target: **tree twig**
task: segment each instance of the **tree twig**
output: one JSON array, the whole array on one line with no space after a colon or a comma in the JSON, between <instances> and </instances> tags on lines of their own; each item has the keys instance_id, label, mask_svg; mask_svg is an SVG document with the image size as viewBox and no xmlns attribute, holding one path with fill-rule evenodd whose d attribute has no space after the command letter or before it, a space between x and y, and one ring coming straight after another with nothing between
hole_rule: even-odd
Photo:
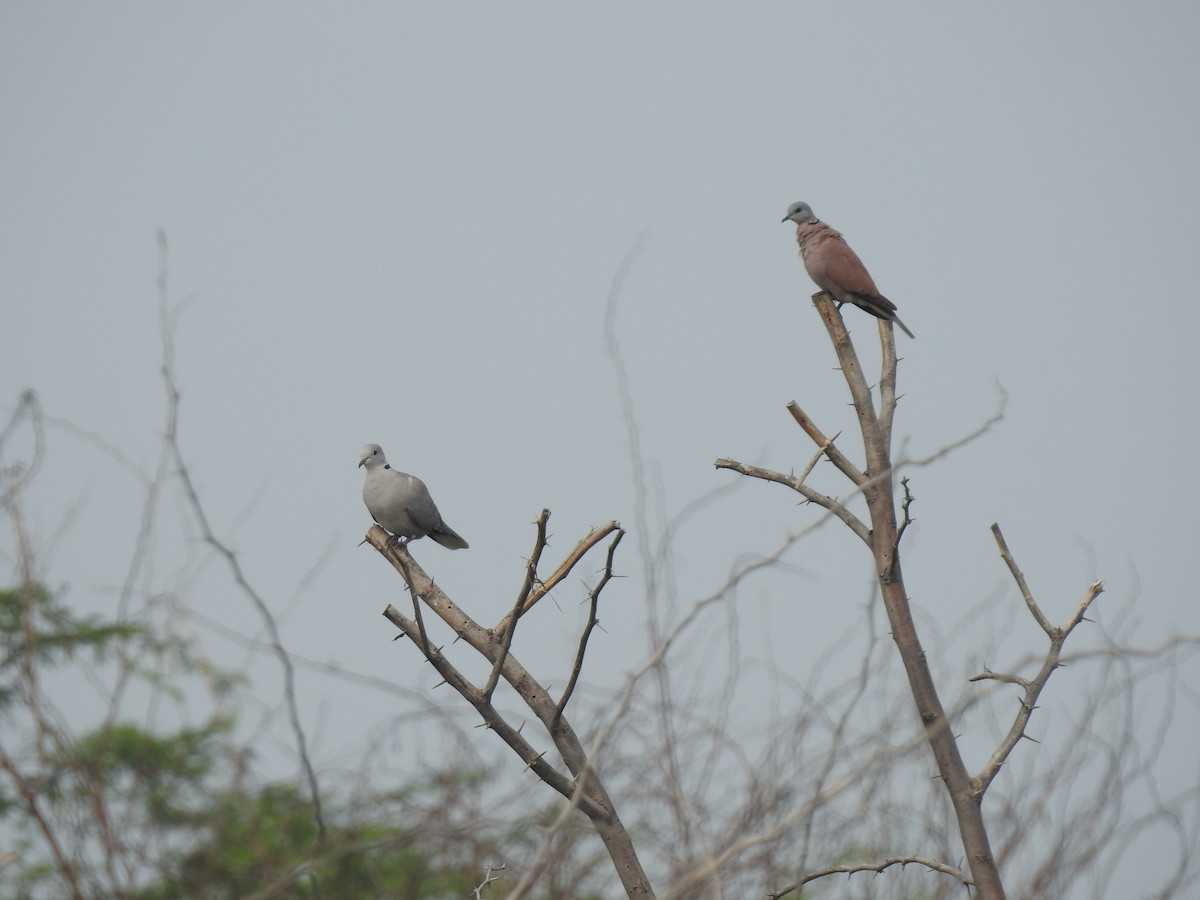
<instances>
[{"instance_id":1,"label":"tree twig","mask_svg":"<svg viewBox=\"0 0 1200 900\"><path fill-rule=\"evenodd\" d=\"M895 866L920 865L930 870L955 877L962 885L970 888L974 883L970 876L957 867L920 855L893 856L876 862L832 866L805 873L799 880L785 887L767 892L767 897L776 900L785 896L816 880L837 874L845 874L850 875L862 872L882 873L889 868Z\"/></svg>"},{"instance_id":2,"label":"tree twig","mask_svg":"<svg viewBox=\"0 0 1200 900\"><path fill-rule=\"evenodd\" d=\"M604 588L613 577L613 562L616 549L624 535L624 531L619 529L609 546L604 569L601 579L589 594L589 616L580 638L575 660L569 680L557 705L553 721L555 725L561 717L576 687L582 668L590 635L598 623L598 604L600 595Z\"/></svg>"},{"instance_id":3,"label":"tree twig","mask_svg":"<svg viewBox=\"0 0 1200 900\"><path fill-rule=\"evenodd\" d=\"M731 459L722 458L715 461L714 466L718 469L727 469L746 476L782 484L801 494L805 499L827 510L843 522L863 541L870 544L870 530L867 525L837 499L823 494L803 483L802 478L747 464Z\"/></svg>"},{"instance_id":4,"label":"tree twig","mask_svg":"<svg viewBox=\"0 0 1200 900\"><path fill-rule=\"evenodd\" d=\"M569 799L569 810L577 807L586 814L604 843L624 888L630 896L654 897L630 836L620 820L609 794L593 770L591 760L567 719L558 715L558 707L547 691L504 646L499 637L506 623L489 630L479 625L433 582L403 546L388 541L386 532L376 524L367 533L366 538L410 583L411 588L455 633L493 665L500 659L500 674L542 723L573 779L569 780L528 744L518 730L508 725L484 696L434 647L425 656L448 683L479 711L485 721L547 785ZM619 527L612 522L586 536L555 574L559 581L592 545ZM389 604L383 615L412 637L416 624ZM531 602L553 586L548 579L540 595L535 591L530 594Z\"/></svg>"},{"instance_id":5,"label":"tree twig","mask_svg":"<svg viewBox=\"0 0 1200 900\"><path fill-rule=\"evenodd\" d=\"M521 609L522 614L527 611L567 576L571 570L590 549L599 543L608 535L620 529L619 523L613 521L601 526L595 527L582 539L577 544L555 571L549 577L542 581L530 592ZM507 616L494 628L498 632L507 625Z\"/></svg>"},{"instance_id":6,"label":"tree twig","mask_svg":"<svg viewBox=\"0 0 1200 900\"><path fill-rule=\"evenodd\" d=\"M544 507L536 522L536 534L534 546L527 563L524 581L511 610L502 623L503 629L500 633L502 648L501 653L494 663L488 680L483 690L484 695L490 700L500 678L500 671L514 639L517 622L533 589L538 582L537 570L542 554L548 545L547 526L550 515L550 510Z\"/></svg>"},{"instance_id":7,"label":"tree twig","mask_svg":"<svg viewBox=\"0 0 1200 900\"><path fill-rule=\"evenodd\" d=\"M855 484L861 486L867 479L867 475L856 466L838 449L833 445L840 433L832 438L827 438L795 401L790 401L787 406L789 412L800 426L810 438L838 469Z\"/></svg>"},{"instance_id":8,"label":"tree twig","mask_svg":"<svg viewBox=\"0 0 1200 900\"><path fill-rule=\"evenodd\" d=\"M1103 581L1093 582L1065 625L1061 628L1052 625L1035 600L1023 575L1005 541L998 524L994 523L991 528L1001 554L1021 593L1028 610L1049 638L1049 647L1036 676L1028 680L1014 674L998 673L985 669L983 673L970 677L970 681L992 680L1018 685L1025 691L1013 722L1009 730L978 775L974 779L981 799L1021 739L1029 739L1026 729L1042 692L1054 671L1061 665L1063 647L1070 634L1083 619L1088 609L1104 589Z\"/></svg>"}]
</instances>

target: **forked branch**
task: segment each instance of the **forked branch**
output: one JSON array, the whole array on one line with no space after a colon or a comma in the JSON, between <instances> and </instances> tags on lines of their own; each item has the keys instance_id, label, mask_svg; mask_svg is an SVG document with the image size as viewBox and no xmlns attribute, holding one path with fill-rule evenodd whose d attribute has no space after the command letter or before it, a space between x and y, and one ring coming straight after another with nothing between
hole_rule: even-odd
<instances>
[{"instance_id":1,"label":"forked branch","mask_svg":"<svg viewBox=\"0 0 1200 900\"><path fill-rule=\"evenodd\" d=\"M599 582L589 593L589 613L587 622L581 634L575 660L570 678L557 707L555 718L555 723L560 718L574 691L581 673L590 635L599 622L598 615L598 607L600 595L604 588L614 576L613 567L615 552L624 534L624 530L618 530L614 539L609 545L603 574Z\"/></svg>"},{"instance_id":2,"label":"forked branch","mask_svg":"<svg viewBox=\"0 0 1200 900\"><path fill-rule=\"evenodd\" d=\"M1061 627L1053 626L1036 601L997 524L993 524L991 528L1001 554L1021 593L1028 610L1046 634L1050 644L1037 675L1031 679L1025 679L1015 674L997 673L987 669L969 679L973 682L990 680L1014 684L1023 688L1024 693L1012 726L975 780L981 799L1021 739L1028 737L1026 730L1040 696L1053 672L1060 666L1063 647L1070 634L1081 621L1092 604L1104 589L1103 581L1093 582L1065 625Z\"/></svg>"},{"instance_id":3,"label":"forked branch","mask_svg":"<svg viewBox=\"0 0 1200 900\"><path fill-rule=\"evenodd\" d=\"M880 410L877 414L872 393L836 302L823 291L812 299L827 329L853 402L863 442L865 466L860 472L793 402L788 410L817 446L863 495L869 512L869 526L847 511L843 504L811 489L802 480L727 460L718 460L717 465L750 476L783 483L837 515L871 548L876 574L892 634L905 669L918 714L942 780L954 808L971 871L971 880L983 900L1003 900L1005 895L980 808L978 786L969 775L940 698L912 616L900 564L900 538L908 523L912 499L906 483L903 524L897 521L891 453L892 422L896 403L896 354L892 326L881 322L879 330L881 345Z\"/></svg>"},{"instance_id":4,"label":"forked branch","mask_svg":"<svg viewBox=\"0 0 1200 900\"><path fill-rule=\"evenodd\" d=\"M575 731L563 714L577 681L589 637L598 620L597 610L601 592L613 576L613 555L623 533L616 522L591 530L547 580L538 579L536 568L546 546L547 510L538 518L538 534L518 599L510 613L492 630L479 625L432 580L410 554L407 546L390 541L387 532L375 525L368 532L365 539L399 571L416 603L417 613L411 618L389 604L383 615L410 638L444 680L478 711L487 727L496 732L532 772L569 801L567 809L579 809L589 818L609 853L629 897L654 896L630 838L615 811L615 807ZM569 686L557 703L510 651L517 621L547 592L562 581L591 548L615 531L602 579L589 595L590 610ZM418 617L421 602L438 616L456 635L493 665L485 687L476 687L445 655L428 641ZM493 692L500 677L513 688L544 727L567 771L561 771L544 752L538 750L493 706Z\"/></svg>"}]
</instances>

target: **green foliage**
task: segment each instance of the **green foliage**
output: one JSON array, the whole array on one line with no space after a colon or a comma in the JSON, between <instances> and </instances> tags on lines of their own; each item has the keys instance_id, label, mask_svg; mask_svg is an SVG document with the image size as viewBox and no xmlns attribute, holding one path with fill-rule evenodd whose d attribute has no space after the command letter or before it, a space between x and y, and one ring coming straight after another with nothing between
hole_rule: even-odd
<instances>
[{"instance_id":1,"label":"green foliage","mask_svg":"<svg viewBox=\"0 0 1200 900\"><path fill-rule=\"evenodd\" d=\"M106 622L98 618L77 617L65 604L56 602L45 588L36 584L28 584L15 589L0 591L0 675L24 662L30 654L41 664L60 664L71 659L79 652L86 651L96 660L103 661L118 642L131 639L144 632L137 625Z\"/></svg>"},{"instance_id":2,"label":"green foliage","mask_svg":"<svg viewBox=\"0 0 1200 900\"><path fill-rule=\"evenodd\" d=\"M271 897L422 900L468 898L483 880L485 864L528 857L542 832L536 817L518 825L501 826L480 813L479 797L489 789L489 772L449 767L402 785L393 784L347 799L332 789L324 799L327 834L319 845L311 800L295 783L256 784L249 767L254 753L239 744L233 715L215 715L195 727L151 728L109 711L96 728L76 733L45 692L49 673L72 687L97 683L103 673L150 687L159 721L186 718L162 714L172 702L185 700L183 677L196 671L222 702L214 708L236 709L238 678L223 675L193 658L185 642L145 624L131 625L78 616L39 585L0 591L0 752L6 765L0 773L0 818L8 829L3 850L15 850L18 859L0 868L0 896L32 900L70 896L76 887L83 896L121 896L138 900L174 900L182 897L221 900L270 892ZM551 875L541 897L583 899L594 896L580 887L604 858L581 859L573 846L561 855L581 861L568 878ZM484 896L501 896L517 876L511 869Z\"/></svg>"},{"instance_id":3,"label":"green foliage","mask_svg":"<svg viewBox=\"0 0 1200 900\"><path fill-rule=\"evenodd\" d=\"M166 900L180 896L218 899L244 897L277 885L279 897L329 896L343 899L469 897L475 872L442 859L434 848L422 846L421 828L372 823L334 827L322 848L313 847L316 835L309 802L290 785L274 783L253 794L233 789L214 796L212 802L193 823L193 837L170 862L160 880L135 894L139 900Z\"/></svg>"},{"instance_id":4,"label":"green foliage","mask_svg":"<svg viewBox=\"0 0 1200 900\"><path fill-rule=\"evenodd\" d=\"M220 738L231 732L232 720L214 719L201 729L182 729L172 734L157 736L130 724L114 724L85 735L55 760L46 783L48 789L56 791L63 787L86 785L89 794L96 791L122 798L125 805L139 803L148 823L160 828L188 824L196 814L189 809L188 801L203 796L207 776L213 771Z\"/></svg>"}]
</instances>

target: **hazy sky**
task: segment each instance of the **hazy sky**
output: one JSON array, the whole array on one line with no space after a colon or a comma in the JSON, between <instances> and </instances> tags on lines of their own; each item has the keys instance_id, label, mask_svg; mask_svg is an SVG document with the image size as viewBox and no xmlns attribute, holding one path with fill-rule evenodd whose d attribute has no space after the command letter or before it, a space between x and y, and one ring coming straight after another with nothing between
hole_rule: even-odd
<instances>
[{"instance_id":1,"label":"hazy sky","mask_svg":"<svg viewBox=\"0 0 1200 900\"><path fill-rule=\"evenodd\" d=\"M538 510L551 507L557 553L601 521L636 522L628 443L603 331L606 294L622 259L643 240L621 295L616 325L643 445L667 514L736 477L711 465L725 455L785 470L804 467L812 448L784 410L796 399L829 435L854 426L784 209L799 198L847 236L918 338L902 337L897 443L918 458L975 429L1008 393L1006 417L991 433L936 465L911 471L919 519L905 546L906 583L924 620L946 630L982 600L1018 604L987 527L997 520L1051 619L1064 620L1093 578L1106 578L1101 623L1132 602L1140 643L1200 628L1190 543L1196 494L1187 453L1197 446L1200 309L1188 271L1200 240L1199 6L1193 3L876 4L770 3L729 4L4 4L0 21L0 414L10 415L23 388L36 390L47 414L97 433L144 465L152 464L162 426L155 229L169 235L171 299L191 298L176 328L182 444L216 529L239 549L253 582L281 612L322 552L330 557L283 625L289 650L417 684L429 674L395 646L379 610L401 596L398 578L360 539L367 526L356 451L369 440L427 482L447 521L472 543L463 553L420 542L413 552L463 606L491 624L515 596ZM36 533L48 544L69 512L74 523L48 550L44 576L83 608L103 607L124 575L140 512L135 483L92 446L54 427L46 466L29 498ZM865 550L840 527L799 545L787 558L806 573L753 589L800 658L854 621L872 578ZM816 514L782 488L753 484L709 507L679 536L676 555L682 601L712 590L742 555L769 551ZM611 587L593 679L613 683L644 651L640 566L629 541L624 580ZM342 685L318 684L305 696L326 757L349 755L380 712ZM197 607L253 634L259 620L215 566L191 587ZM556 661L574 625L575 586L528 628L526 657ZM865 356L875 346L873 321L852 308L845 314ZM977 660L989 637L984 629L963 636L962 660ZM1021 618L1011 656L1042 646ZM159 565L164 582L183 550L164 538ZM266 664L263 694L273 704L273 664ZM820 486L843 492L829 470Z\"/></svg>"}]
</instances>

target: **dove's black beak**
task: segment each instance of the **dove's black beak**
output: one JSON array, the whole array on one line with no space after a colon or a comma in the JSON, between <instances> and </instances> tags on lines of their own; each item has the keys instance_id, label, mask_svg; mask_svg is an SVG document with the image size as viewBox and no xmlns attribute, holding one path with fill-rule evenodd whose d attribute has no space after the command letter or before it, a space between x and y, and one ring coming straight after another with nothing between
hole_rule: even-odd
<instances>
[{"instance_id":1,"label":"dove's black beak","mask_svg":"<svg viewBox=\"0 0 1200 900\"><path fill-rule=\"evenodd\" d=\"M786 216L780 221L783 222L787 222L792 217L788 216Z\"/></svg>"},{"instance_id":2,"label":"dove's black beak","mask_svg":"<svg viewBox=\"0 0 1200 900\"><path fill-rule=\"evenodd\" d=\"M364 459L360 459L360 461L358 465L360 468L364 466L366 461L366 458L362 458Z\"/></svg>"}]
</instances>

